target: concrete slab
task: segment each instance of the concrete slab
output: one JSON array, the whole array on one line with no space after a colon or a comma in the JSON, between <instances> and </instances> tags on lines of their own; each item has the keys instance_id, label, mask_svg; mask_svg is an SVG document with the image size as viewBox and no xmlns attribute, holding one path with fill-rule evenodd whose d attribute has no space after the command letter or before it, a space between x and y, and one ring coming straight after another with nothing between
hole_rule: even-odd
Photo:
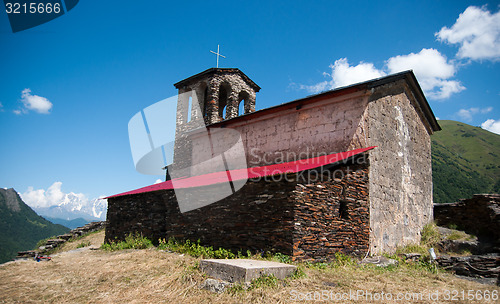
<instances>
[{"instance_id":1,"label":"concrete slab","mask_svg":"<svg viewBox=\"0 0 500 304\"><path fill-rule=\"evenodd\" d=\"M215 278L230 282L249 282L265 274L268 275L273 275L280 279L283 279L287 276L293 274L296 269L296 266L282 263L266 261L246 259L205 259L200 262L200 267L202 271Z\"/></svg>"}]
</instances>

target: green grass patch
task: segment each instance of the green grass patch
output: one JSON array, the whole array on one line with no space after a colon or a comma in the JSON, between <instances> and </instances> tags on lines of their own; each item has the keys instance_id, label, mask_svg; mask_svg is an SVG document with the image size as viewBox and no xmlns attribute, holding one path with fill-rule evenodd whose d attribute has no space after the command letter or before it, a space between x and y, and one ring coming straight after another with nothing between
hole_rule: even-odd
<instances>
[{"instance_id":1,"label":"green grass patch","mask_svg":"<svg viewBox=\"0 0 500 304\"><path fill-rule=\"evenodd\" d=\"M356 260L351 257L340 252L336 252L334 256L335 257L332 261L326 262L308 262L310 261L305 262L305 267L313 269L322 270L324 270L330 268L337 268L349 266L353 266L357 264Z\"/></svg>"},{"instance_id":2,"label":"green grass patch","mask_svg":"<svg viewBox=\"0 0 500 304\"><path fill-rule=\"evenodd\" d=\"M108 251L114 251L128 249L146 249L154 246L151 241L145 237L142 236L142 234L137 233L134 235L130 234L126 237L124 241L106 243L101 246L101 249Z\"/></svg>"},{"instance_id":3,"label":"green grass patch","mask_svg":"<svg viewBox=\"0 0 500 304\"><path fill-rule=\"evenodd\" d=\"M264 287L271 288L277 287L279 285L279 281L280 281L277 277L272 274L270 275L263 275L256 279L252 280L249 288L247 289L251 290Z\"/></svg>"},{"instance_id":4,"label":"green grass patch","mask_svg":"<svg viewBox=\"0 0 500 304\"><path fill-rule=\"evenodd\" d=\"M463 240L468 241L474 239L474 235L470 235L462 231L454 230L456 231L454 231L446 237L449 240Z\"/></svg>"},{"instance_id":5,"label":"green grass patch","mask_svg":"<svg viewBox=\"0 0 500 304\"><path fill-rule=\"evenodd\" d=\"M193 242L189 240L182 242L176 240L171 237L167 242L164 238L159 240L159 244L157 248L161 250L168 250L179 253L184 254L188 254L194 257L208 258L227 259L233 259L237 257L234 253L229 250L223 248L219 248L215 250L212 246L204 246L200 244L200 240Z\"/></svg>"}]
</instances>

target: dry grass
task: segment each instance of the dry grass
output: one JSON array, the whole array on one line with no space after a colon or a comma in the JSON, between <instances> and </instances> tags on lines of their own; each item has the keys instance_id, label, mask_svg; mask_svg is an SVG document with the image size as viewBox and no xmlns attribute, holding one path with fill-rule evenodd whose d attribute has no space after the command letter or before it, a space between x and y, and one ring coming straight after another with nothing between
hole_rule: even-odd
<instances>
[{"instance_id":1,"label":"dry grass","mask_svg":"<svg viewBox=\"0 0 500 304\"><path fill-rule=\"evenodd\" d=\"M102 243L104 234L101 232L65 245L62 252L54 255L51 262L19 261L0 265L0 303L288 303L292 302L291 297L299 293L330 291L336 293L360 290L375 293L425 293L449 290L495 290L500 293L499 287L484 285L460 279L445 273L433 274L421 269L404 265L392 269L386 270L369 267L348 266L318 270L310 268L305 269L307 276L287 282L279 287L263 287L245 291L217 294L198 288L205 279L197 267L199 259L172 253L168 253L153 249L110 252L85 248L75 249L80 243L90 241L91 245L97 247ZM429 303L425 299L421 301L391 301L397 303ZM362 303L370 301L338 301L338 303ZM440 294L440 300L433 303L447 303ZM453 303L465 303L465 301L453 301ZM380 301L380 303L392 303L389 301Z\"/></svg>"}]
</instances>

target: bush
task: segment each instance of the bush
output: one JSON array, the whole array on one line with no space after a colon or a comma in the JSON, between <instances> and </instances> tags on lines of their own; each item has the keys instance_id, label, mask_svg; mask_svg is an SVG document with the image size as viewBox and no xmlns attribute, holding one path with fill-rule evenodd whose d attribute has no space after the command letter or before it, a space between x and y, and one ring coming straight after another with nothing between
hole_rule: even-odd
<instances>
[{"instance_id":1,"label":"bush","mask_svg":"<svg viewBox=\"0 0 500 304\"><path fill-rule=\"evenodd\" d=\"M421 240L420 244L427 247L434 247L440 242L441 238L441 236L438 230L437 225L433 222L428 224L427 224L423 227L421 235Z\"/></svg>"},{"instance_id":2,"label":"bush","mask_svg":"<svg viewBox=\"0 0 500 304\"><path fill-rule=\"evenodd\" d=\"M335 255L335 259L332 266L337 267L353 265L355 264L355 262L351 257L340 252L336 252Z\"/></svg>"},{"instance_id":3,"label":"bush","mask_svg":"<svg viewBox=\"0 0 500 304\"><path fill-rule=\"evenodd\" d=\"M274 287L278 286L279 280L277 277L271 274L272 275L263 275L251 281L251 283L249 289L250 290L263 287Z\"/></svg>"},{"instance_id":4,"label":"bush","mask_svg":"<svg viewBox=\"0 0 500 304\"><path fill-rule=\"evenodd\" d=\"M146 249L153 246L152 242L147 238L142 236L142 234L137 233L134 235L130 234L126 237L124 241L118 242L112 242L101 245L101 249L105 250L112 251L127 249Z\"/></svg>"},{"instance_id":5,"label":"bush","mask_svg":"<svg viewBox=\"0 0 500 304\"><path fill-rule=\"evenodd\" d=\"M290 263L291 261L291 260L290 256L284 254L277 252L279 253L274 254L274 257L273 255L272 259L277 261L281 263Z\"/></svg>"},{"instance_id":6,"label":"bush","mask_svg":"<svg viewBox=\"0 0 500 304\"><path fill-rule=\"evenodd\" d=\"M204 246L200 245L200 240L194 242L187 240L184 242L179 242L172 238L167 241L164 239L160 239L159 242L158 249L164 250L168 250L184 254L188 254L194 257L210 258L227 259L233 259L237 256L229 250L221 248L214 250L212 246Z\"/></svg>"}]
</instances>

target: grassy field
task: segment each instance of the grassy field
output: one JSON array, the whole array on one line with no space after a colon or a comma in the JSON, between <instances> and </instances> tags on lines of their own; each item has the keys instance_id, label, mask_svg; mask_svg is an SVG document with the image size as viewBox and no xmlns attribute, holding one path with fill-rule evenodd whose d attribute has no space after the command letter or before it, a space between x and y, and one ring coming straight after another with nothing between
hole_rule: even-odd
<instances>
[{"instance_id":1,"label":"grassy field","mask_svg":"<svg viewBox=\"0 0 500 304\"><path fill-rule=\"evenodd\" d=\"M104 232L99 232L67 244L47 262L36 262L31 260L10 262L0 266L0 303L295 303L306 303L305 298L310 297L314 300L314 294L332 299L344 293L359 293L359 298L335 301L339 303L450 303L445 300L447 292L459 291L459 298L452 303L471 303L460 299L462 289L466 294L470 290L484 294L486 290L500 292L498 287L476 283L458 278L449 273L429 271L426 267L402 263L398 266L380 270L374 266L360 266L355 263L335 264L299 265L305 275L284 281L271 281L253 285L252 289L233 288L221 294L216 294L200 288L206 277L197 269L200 259L176 253L169 253L156 249L107 251L101 249L93 250L89 248L99 248L103 241ZM374 297L381 296L383 291L384 299L379 301L370 300L369 293ZM438 292L439 298L435 301L429 301L428 296ZM403 301L396 301L397 296L403 297ZM389 294L394 298L388 301Z\"/></svg>"}]
</instances>

